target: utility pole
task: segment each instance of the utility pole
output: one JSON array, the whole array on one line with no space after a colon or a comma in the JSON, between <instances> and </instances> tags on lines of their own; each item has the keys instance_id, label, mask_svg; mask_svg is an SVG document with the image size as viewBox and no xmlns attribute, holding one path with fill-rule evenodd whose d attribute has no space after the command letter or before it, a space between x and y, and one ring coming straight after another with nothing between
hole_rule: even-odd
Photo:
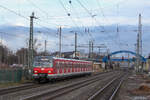
<instances>
[{"instance_id":1,"label":"utility pole","mask_svg":"<svg viewBox=\"0 0 150 100\"><path fill-rule=\"evenodd\" d=\"M77 58L77 33L75 31L75 58Z\"/></svg>"},{"instance_id":2,"label":"utility pole","mask_svg":"<svg viewBox=\"0 0 150 100\"><path fill-rule=\"evenodd\" d=\"M34 51L33 42L33 19L38 19L34 16L34 12L32 12L32 15L30 17L30 31L29 44L29 50L28 63L28 68L30 69L29 72L30 74L33 66L33 58L34 54L33 56Z\"/></svg>"},{"instance_id":3,"label":"utility pole","mask_svg":"<svg viewBox=\"0 0 150 100\"><path fill-rule=\"evenodd\" d=\"M137 66L136 70L139 71L140 60L139 57L139 34L137 34L137 48L136 52L137 50L136 61L137 59L136 64L136 68Z\"/></svg>"},{"instance_id":4,"label":"utility pole","mask_svg":"<svg viewBox=\"0 0 150 100\"><path fill-rule=\"evenodd\" d=\"M101 54L101 47L98 47L98 52L100 56Z\"/></svg>"},{"instance_id":5,"label":"utility pole","mask_svg":"<svg viewBox=\"0 0 150 100\"><path fill-rule=\"evenodd\" d=\"M91 44L92 54L92 59L93 57L93 56L94 44L92 40Z\"/></svg>"},{"instance_id":6,"label":"utility pole","mask_svg":"<svg viewBox=\"0 0 150 100\"><path fill-rule=\"evenodd\" d=\"M139 52L141 56L142 54L142 29L141 18L141 14L139 14L139 30L138 28L139 32L138 35L139 33Z\"/></svg>"},{"instance_id":7,"label":"utility pole","mask_svg":"<svg viewBox=\"0 0 150 100\"><path fill-rule=\"evenodd\" d=\"M140 68L138 68L143 66L141 66L140 55L142 55L142 29L141 18L141 14L139 14L139 24L138 29L137 42L137 57L136 55L137 63L137 70L138 72Z\"/></svg>"},{"instance_id":8,"label":"utility pole","mask_svg":"<svg viewBox=\"0 0 150 100\"><path fill-rule=\"evenodd\" d=\"M129 52L128 54L128 69L130 65L129 56Z\"/></svg>"},{"instance_id":9,"label":"utility pole","mask_svg":"<svg viewBox=\"0 0 150 100\"><path fill-rule=\"evenodd\" d=\"M60 26L59 31L59 57L61 57L61 34L62 30Z\"/></svg>"},{"instance_id":10,"label":"utility pole","mask_svg":"<svg viewBox=\"0 0 150 100\"><path fill-rule=\"evenodd\" d=\"M46 57L47 49L47 41L45 39L45 55Z\"/></svg>"},{"instance_id":11,"label":"utility pole","mask_svg":"<svg viewBox=\"0 0 150 100\"><path fill-rule=\"evenodd\" d=\"M0 32L1 33L1 37L0 48L0 67L2 63L2 57L3 51L2 53L3 47L2 39L3 37L2 38L3 32Z\"/></svg>"},{"instance_id":12,"label":"utility pole","mask_svg":"<svg viewBox=\"0 0 150 100\"><path fill-rule=\"evenodd\" d=\"M89 58L91 58L91 41L89 41Z\"/></svg>"}]
</instances>

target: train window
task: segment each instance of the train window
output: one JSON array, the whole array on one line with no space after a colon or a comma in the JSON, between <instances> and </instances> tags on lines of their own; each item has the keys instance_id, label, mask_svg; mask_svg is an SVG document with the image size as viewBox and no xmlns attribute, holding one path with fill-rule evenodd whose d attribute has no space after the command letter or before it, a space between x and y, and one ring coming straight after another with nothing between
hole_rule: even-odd
<instances>
[{"instance_id":1,"label":"train window","mask_svg":"<svg viewBox=\"0 0 150 100\"><path fill-rule=\"evenodd\" d=\"M74 62L73 67L76 67L76 63L75 64Z\"/></svg>"},{"instance_id":2,"label":"train window","mask_svg":"<svg viewBox=\"0 0 150 100\"><path fill-rule=\"evenodd\" d=\"M76 61L74 64L74 67L76 67Z\"/></svg>"},{"instance_id":3,"label":"train window","mask_svg":"<svg viewBox=\"0 0 150 100\"><path fill-rule=\"evenodd\" d=\"M69 65L69 67L72 67L72 62L70 62Z\"/></svg>"},{"instance_id":4,"label":"train window","mask_svg":"<svg viewBox=\"0 0 150 100\"><path fill-rule=\"evenodd\" d=\"M81 63L79 63L79 68L81 68Z\"/></svg>"},{"instance_id":5,"label":"train window","mask_svg":"<svg viewBox=\"0 0 150 100\"><path fill-rule=\"evenodd\" d=\"M67 65L68 69L70 66L70 62L68 60Z\"/></svg>"},{"instance_id":6,"label":"train window","mask_svg":"<svg viewBox=\"0 0 150 100\"><path fill-rule=\"evenodd\" d=\"M64 65L63 68L67 67L66 66L66 62L64 60L63 65Z\"/></svg>"},{"instance_id":7,"label":"train window","mask_svg":"<svg viewBox=\"0 0 150 100\"><path fill-rule=\"evenodd\" d=\"M87 64L85 62L85 66L87 69Z\"/></svg>"},{"instance_id":8,"label":"train window","mask_svg":"<svg viewBox=\"0 0 150 100\"><path fill-rule=\"evenodd\" d=\"M59 62L57 60L56 65L57 69L59 66Z\"/></svg>"},{"instance_id":9,"label":"train window","mask_svg":"<svg viewBox=\"0 0 150 100\"><path fill-rule=\"evenodd\" d=\"M72 69L74 67L74 63L72 61Z\"/></svg>"},{"instance_id":10,"label":"train window","mask_svg":"<svg viewBox=\"0 0 150 100\"><path fill-rule=\"evenodd\" d=\"M59 68L63 68L61 67L63 66L61 60L59 63Z\"/></svg>"},{"instance_id":11,"label":"train window","mask_svg":"<svg viewBox=\"0 0 150 100\"><path fill-rule=\"evenodd\" d=\"M69 61L68 64L68 68L72 66L71 65Z\"/></svg>"},{"instance_id":12,"label":"train window","mask_svg":"<svg viewBox=\"0 0 150 100\"><path fill-rule=\"evenodd\" d=\"M53 67L53 64L52 59L42 58L37 59L39 60L35 59L34 62L33 66L36 67Z\"/></svg>"},{"instance_id":13,"label":"train window","mask_svg":"<svg viewBox=\"0 0 150 100\"><path fill-rule=\"evenodd\" d=\"M64 67L67 68L68 66L68 62L66 62L68 61L64 62Z\"/></svg>"},{"instance_id":14,"label":"train window","mask_svg":"<svg viewBox=\"0 0 150 100\"><path fill-rule=\"evenodd\" d=\"M61 61L59 61L58 64L58 68L61 68Z\"/></svg>"},{"instance_id":15,"label":"train window","mask_svg":"<svg viewBox=\"0 0 150 100\"><path fill-rule=\"evenodd\" d=\"M55 62L56 67L59 65L57 64L59 63Z\"/></svg>"},{"instance_id":16,"label":"train window","mask_svg":"<svg viewBox=\"0 0 150 100\"><path fill-rule=\"evenodd\" d=\"M68 60L67 65L68 69L70 66L70 62Z\"/></svg>"},{"instance_id":17,"label":"train window","mask_svg":"<svg viewBox=\"0 0 150 100\"><path fill-rule=\"evenodd\" d=\"M76 64L76 69L78 66L78 61Z\"/></svg>"},{"instance_id":18,"label":"train window","mask_svg":"<svg viewBox=\"0 0 150 100\"><path fill-rule=\"evenodd\" d=\"M65 66L65 62L63 60L62 64L62 68L66 67Z\"/></svg>"}]
</instances>

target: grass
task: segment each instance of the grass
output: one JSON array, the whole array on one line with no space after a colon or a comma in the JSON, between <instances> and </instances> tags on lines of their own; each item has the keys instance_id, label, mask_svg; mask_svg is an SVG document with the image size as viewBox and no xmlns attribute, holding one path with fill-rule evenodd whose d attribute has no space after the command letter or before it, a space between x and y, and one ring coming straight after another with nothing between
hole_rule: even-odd
<instances>
[{"instance_id":1,"label":"grass","mask_svg":"<svg viewBox=\"0 0 150 100\"><path fill-rule=\"evenodd\" d=\"M6 88L15 86L19 86L26 83L32 82L32 80L25 80L24 78L19 82L6 82L0 83L0 88Z\"/></svg>"},{"instance_id":2,"label":"grass","mask_svg":"<svg viewBox=\"0 0 150 100\"><path fill-rule=\"evenodd\" d=\"M12 82L9 82L5 83L0 83L0 88L6 88L14 86L18 86L22 84L23 83L16 83Z\"/></svg>"}]
</instances>

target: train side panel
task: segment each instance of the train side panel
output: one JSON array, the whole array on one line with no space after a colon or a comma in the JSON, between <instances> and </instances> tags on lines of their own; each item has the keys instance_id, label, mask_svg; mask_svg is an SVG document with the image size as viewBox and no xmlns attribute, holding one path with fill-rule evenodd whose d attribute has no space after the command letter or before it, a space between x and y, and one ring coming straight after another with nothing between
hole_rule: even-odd
<instances>
[{"instance_id":1,"label":"train side panel","mask_svg":"<svg viewBox=\"0 0 150 100\"><path fill-rule=\"evenodd\" d=\"M49 80L50 79L55 78L59 78L72 76L79 75L91 74L92 72L92 62L88 61L71 60L61 59L54 59L53 62L53 74L48 75Z\"/></svg>"}]
</instances>

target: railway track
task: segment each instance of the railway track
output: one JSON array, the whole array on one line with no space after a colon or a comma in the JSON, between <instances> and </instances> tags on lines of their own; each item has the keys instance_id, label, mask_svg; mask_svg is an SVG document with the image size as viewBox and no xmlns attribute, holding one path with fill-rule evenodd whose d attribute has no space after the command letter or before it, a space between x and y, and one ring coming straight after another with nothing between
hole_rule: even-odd
<instances>
[{"instance_id":1,"label":"railway track","mask_svg":"<svg viewBox=\"0 0 150 100\"><path fill-rule=\"evenodd\" d=\"M104 76L106 77L109 76L110 78L110 74L107 74L107 75L103 75L91 78L92 79L88 79L81 81L78 82L73 84L67 85L63 87L58 88L54 90L50 90L39 94L33 95L29 97L24 98L23 100L36 100L41 99L46 100L50 100L54 99L58 97L66 94L73 91L86 86L93 83L98 81L104 79ZM118 73L113 76L113 77L117 75L118 75ZM111 74L111 79L112 77L112 72Z\"/></svg>"},{"instance_id":2,"label":"railway track","mask_svg":"<svg viewBox=\"0 0 150 100\"><path fill-rule=\"evenodd\" d=\"M36 84L32 83L30 84L25 85L21 86L18 86L10 88L0 89L0 96L11 93L25 90L29 89L34 88L40 87L45 85L47 84ZM111 71L108 72L98 73L94 75L93 76L94 76L101 75L106 73L110 73ZM91 77L92 77L92 76L91 76Z\"/></svg>"},{"instance_id":3,"label":"railway track","mask_svg":"<svg viewBox=\"0 0 150 100\"><path fill-rule=\"evenodd\" d=\"M120 87L121 87L121 85L123 82L125 78L125 74L120 76L116 78L115 78L112 80L101 89L99 90L94 94L89 97L88 100L115 100L115 98L118 92Z\"/></svg>"},{"instance_id":4,"label":"railway track","mask_svg":"<svg viewBox=\"0 0 150 100\"><path fill-rule=\"evenodd\" d=\"M41 85L35 84L26 84L28 85L19 86L11 88L1 89L0 92L0 96L3 95L11 93L16 92L23 90L31 89L32 88L36 88L40 86Z\"/></svg>"}]
</instances>

